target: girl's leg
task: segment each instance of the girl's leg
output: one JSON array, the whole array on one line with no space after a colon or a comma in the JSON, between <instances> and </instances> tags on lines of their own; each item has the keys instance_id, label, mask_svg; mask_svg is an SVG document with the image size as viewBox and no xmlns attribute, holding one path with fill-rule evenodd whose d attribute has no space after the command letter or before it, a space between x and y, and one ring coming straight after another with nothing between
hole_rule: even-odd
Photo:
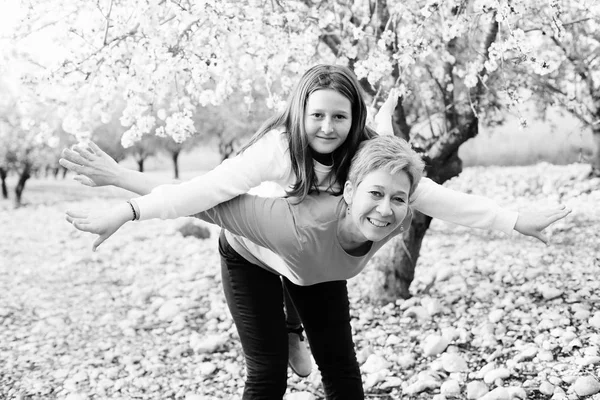
<instances>
[{"instance_id":1,"label":"girl's leg","mask_svg":"<svg viewBox=\"0 0 600 400\"><path fill-rule=\"evenodd\" d=\"M312 363L306 340L304 337L300 318L291 298L285 286L282 281L284 297L284 307L286 318L286 324L288 332L288 362L293 372L302 377L308 376L312 369Z\"/></svg>"},{"instance_id":2,"label":"girl's leg","mask_svg":"<svg viewBox=\"0 0 600 400\"><path fill-rule=\"evenodd\" d=\"M345 281L328 282L309 286L297 286L285 279L285 284L304 324L311 350L322 376L326 397L329 400L345 399L343 400L364 399L364 395L360 371L355 353L351 330L348 295Z\"/></svg>"},{"instance_id":3,"label":"girl's leg","mask_svg":"<svg viewBox=\"0 0 600 400\"><path fill-rule=\"evenodd\" d=\"M282 399L287 385L288 340L284 314L281 305L283 301L282 285L279 276L249 262L239 255L227 242L222 233L218 244L221 257L223 287L227 303L239 334L245 357L247 374L244 391L243 400L264 399Z\"/></svg>"},{"instance_id":4,"label":"girl's leg","mask_svg":"<svg viewBox=\"0 0 600 400\"><path fill-rule=\"evenodd\" d=\"M284 307L286 319L286 326L290 329L296 329L301 328L301 320L291 298L283 281L282 282L284 297Z\"/></svg>"}]
</instances>

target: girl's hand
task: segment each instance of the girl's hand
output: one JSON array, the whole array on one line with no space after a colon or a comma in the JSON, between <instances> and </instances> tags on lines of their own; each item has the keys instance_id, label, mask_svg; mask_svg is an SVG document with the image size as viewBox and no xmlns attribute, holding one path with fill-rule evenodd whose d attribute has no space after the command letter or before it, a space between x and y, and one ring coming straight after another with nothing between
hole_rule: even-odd
<instances>
[{"instance_id":1,"label":"girl's hand","mask_svg":"<svg viewBox=\"0 0 600 400\"><path fill-rule=\"evenodd\" d=\"M60 165L78 174L74 179L84 185L93 187L98 186L114 185L118 178L123 174L122 169L115 160L102 150L93 142L90 141L86 145L81 143L74 146L71 149L65 148L62 153L62 157L59 161Z\"/></svg>"},{"instance_id":2,"label":"girl's hand","mask_svg":"<svg viewBox=\"0 0 600 400\"><path fill-rule=\"evenodd\" d=\"M89 212L87 211L74 211L68 210L66 213L66 220L72 224L76 228L81 231L97 234L98 237L93 244L92 250L96 251L97 247L101 244L119 229L123 224L132 219L132 211L128 203L124 203L106 210Z\"/></svg>"},{"instance_id":3,"label":"girl's hand","mask_svg":"<svg viewBox=\"0 0 600 400\"><path fill-rule=\"evenodd\" d=\"M548 237L543 232L543 230L555 222L567 216L572 210L563 205L550 209L536 212L532 211L519 212L518 218L514 228L515 230L524 235L536 238L546 244L548 244Z\"/></svg>"}]
</instances>

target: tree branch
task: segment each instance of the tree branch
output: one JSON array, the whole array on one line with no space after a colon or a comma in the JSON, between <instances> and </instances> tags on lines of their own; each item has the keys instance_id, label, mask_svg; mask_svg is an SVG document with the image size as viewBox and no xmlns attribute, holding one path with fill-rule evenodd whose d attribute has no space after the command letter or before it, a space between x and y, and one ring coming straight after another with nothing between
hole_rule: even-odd
<instances>
[{"instance_id":1,"label":"tree branch","mask_svg":"<svg viewBox=\"0 0 600 400\"><path fill-rule=\"evenodd\" d=\"M107 44L108 34L110 23L110 18L112 10L113 2L113 0L110 0L108 12L105 16L106 22L104 36L103 40L103 44L105 45Z\"/></svg>"},{"instance_id":2,"label":"tree branch","mask_svg":"<svg viewBox=\"0 0 600 400\"><path fill-rule=\"evenodd\" d=\"M460 129L452 128L438 139L428 150L428 153L432 163L439 164L440 168L444 161L456 154L460 146L467 140L477 135L478 131L478 118L474 111L464 114L460 114L455 111L456 117L456 122L455 127ZM488 32L483 44L483 56L486 60L489 56L489 49L491 45L496 39L499 27L498 23L494 17L488 28ZM485 87L480 80L473 90L477 103L483 92ZM485 75L486 71L484 67L481 72L481 75Z\"/></svg>"}]
</instances>

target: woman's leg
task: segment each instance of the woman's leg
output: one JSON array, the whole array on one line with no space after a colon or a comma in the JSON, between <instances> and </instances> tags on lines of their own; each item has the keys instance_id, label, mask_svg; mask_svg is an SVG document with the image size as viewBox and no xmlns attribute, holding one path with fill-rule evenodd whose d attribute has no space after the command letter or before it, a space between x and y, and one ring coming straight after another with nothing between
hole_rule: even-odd
<instances>
[{"instance_id":1,"label":"woman's leg","mask_svg":"<svg viewBox=\"0 0 600 400\"><path fill-rule=\"evenodd\" d=\"M279 400L283 398L287 385L288 338L282 306L283 298L281 281L279 276L249 262L239 255L227 242L222 233L219 242L219 249L221 256L223 286L226 299L240 338L245 357L247 374L244 391L243 400L266 399Z\"/></svg>"},{"instance_id":2,"label":"woman's leg","mask_svg":"<svg viewBox=\"0 0 600 400\"><path fill-rule=\"evenodd\" d=\"M360 371L356 357L351 330L348 295L345 281L328 282L309 286L297 286L285 279L286 286L303 322L312 353L321 372L327 400L339 400L364 399L364 395Z\"/></svg>"},{"instance_id":3,"label":"woman's leg","mask_svg":"<svg viewBox=\"0 0 600 400\"><path fill-rule=\"evenodd\" d=\"M288 361L293 372L302 377L308 376L312 369L312 363L306 340L303 334L303 329L299 315L288 292L284 283L282 282L284 297L284 308L286 319L286 324L288 332Z\"/></svg>"}]
</instances>

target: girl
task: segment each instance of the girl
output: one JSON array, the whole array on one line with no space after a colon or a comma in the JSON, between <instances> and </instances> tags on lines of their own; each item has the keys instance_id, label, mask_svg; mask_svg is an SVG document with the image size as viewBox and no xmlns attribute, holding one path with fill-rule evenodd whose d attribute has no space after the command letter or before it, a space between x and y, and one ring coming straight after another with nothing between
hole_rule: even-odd
<instances>
[{"instance_id":1,"label":"girl","mask_svg":"<svg viewBox=\"0 0 600 400\"><path fill-rule=\"evenodd\" d=\"M360 373L352 341L346 280L359 273L379 248L410 225L411 215L409 200L421 178L423 162L404 140L391 136L382 136L362 143L354 159L341 196L313 193L299 203L287 198L265 198L243 195L197 215L206 221L217 224L233 234L241 235L274 253L268 260L255 260L252 265L246 253L247 249L228 234L221 235L219 245L222 258L224 290L244 348L248 371L262 367L270 372L259 379L249 376L243 399L265 398L281 399L286 389L286 366L284 318L281 309L282 292L279 276L284 276L284 283L304 323L311 348L321 372L327 399L364 399ZM105 212L89 214L68 212L67 219L80 230L96 233L102 218L120 214L119 219L131 218L131 210L118 206ZM555 209L536 222L535 229L540 230L569 214L569 209Z\"/></svg>"},{"instance_id":2,"label":"girl","mask_svg":"<svg viewBox=\"0 0 600 400\"><path fill-rule=\"evenodd\" d=\"M347 67L328 65L316 65L304 74L290 96L286 109L265 123L238 156L226 161L208 173L183 183L158 186L158 182L145 175L122 168L91 143L91 149L80 148L73 151L66 149L63 153L62 165L84 176L78 180L93 186L111 184L145 195L122 205L122 209L132 212L135 219L174 218L198 213L246 192L264 182L276 182L280 188L273 196L289 195L300 203L311 191L339 194L347 177L350 161L360 143L375 136L375 132L366 126L367 109L356 77ZM534 236L543 241L544 237L523 220L519 221L517 213L502 209L488 199L452 191L424 178L409 200L414 208L430 216L470 227L502 230L508 234L514 229L526 235ZM117 217L124 214L113 214L99 223L103 226L96 231L99 235L93 246L94 250L127 221ZM252 261L270 257L262 248L243 238L235 238L249 250L245 253ZM249 370L247 386L254 382L254 372ZM297 345L301 336L290 334ZM302 372L305 376L311 368L304 368ZM261 370L257 369L256 375L261 377ZM286 310L292 311L289 303Z\"/></svg>"}]
</instances>

